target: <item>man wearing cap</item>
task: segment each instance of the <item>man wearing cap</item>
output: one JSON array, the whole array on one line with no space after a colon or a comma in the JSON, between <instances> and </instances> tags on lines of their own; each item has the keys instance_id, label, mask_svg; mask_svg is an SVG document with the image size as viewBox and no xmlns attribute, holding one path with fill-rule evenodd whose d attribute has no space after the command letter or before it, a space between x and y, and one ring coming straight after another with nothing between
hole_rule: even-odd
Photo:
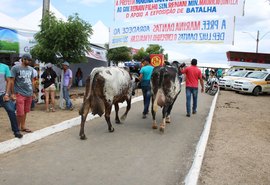
<instances>
[{"instance_id":1,"label":"man wearing cap","mask_svg":"<svg viewBox=\"0 0 270 185\"><path fill-rule=\"evenodd\" d=\"M15 106L13 102L12 102L10 98L11 88L11 74L8 66L4 64L0 63L0 104L6 111L8 115L11 125L11 127L15 137L20 138L24 137L23 136L20 132L18 126L17 120L15 112Z\"/></svg>"},{"instance_id":2,"label":"man wearing cap","mask_svg":"<svg viewBox=\"0 0 270 185\"><path fill-rule=\"evenodd\" d=\"M24 54L21 59L22 62L21 65L16 65L11 68L11 71L12 83L14 86L14 90L16 98L16 107L17 119L19 127L23 132L33 132L28 128L26 126L26 116L28 112L30 112L32 100L32 98L35 98L34 89L34 79L35 75L34 70L31 66L29 66L32 60L32 57L28 54ZM11 96L14 97L14 95Z\"/></svg>"},{"instance_id":3,"label":"man wearing cap","mask_svg":"<svg viewBox=\"0 0 270 185\"><path fill-rule=\"evenodd\" d=\"M187 112L186 116L189 117L190 117L191 109L191 95L193 99L192 113L196 115L197 109L198 89L198 80L200 80L201 90L201 92L204 92L204 85L201 71L197 66L197 59L192 59L191 64L191 66L185 68L184 69L185 65L181 65L180 67L181 73L186 75L186 112Z\"/></svg>"},{"instance_id":4,"label":"man wearing cap","mask_svg":"<svg viewBox=\"0 0 270 185\"><path fill-rule=\"evenodd\" d=\"M143 95L144 103L144 109L142 114L143 114L142 118L145 119L146 117L146 113L147 115L149 111L149 107L151 95L151 87L150 83L151 77L154 67L150 65L150 57L148 56L142 60L142 66L143 66L140 71L140 76L139 76L137 81L141 81L141 86Z\"/></svg>"},{"instance_id":5,"label":"man wearing cap","mask_svg":"<svg viewBox=\"0 0 270 185\"><path fill-rule=\"evenodd\" d=\"M65 61L62 65L64 73L63 88L63 96L66 102L66 109L69 110L73 110L73 107L72 103L70 99L69 90L71 88L72 84L72 72L69 68L69 63Z\"/></svg>"}]
</instances>

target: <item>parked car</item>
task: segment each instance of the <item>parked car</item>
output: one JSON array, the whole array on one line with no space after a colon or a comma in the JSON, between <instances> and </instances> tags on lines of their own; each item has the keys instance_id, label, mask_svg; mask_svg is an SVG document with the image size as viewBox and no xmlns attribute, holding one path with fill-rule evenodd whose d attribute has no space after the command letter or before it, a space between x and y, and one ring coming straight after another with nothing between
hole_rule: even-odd
<instances>
[{"instance_id":1,"label":"parked car","mask_svg":"<svg viewBox=\"0 0 270 185\"><path fill-rule=\"evenodd\" d=\"M219 79L219 87L222 89L232 89L232 84L233 86L234 81L240 78L245 77L254 71L243 70L239 70L241 71L236 71L231 74L229 75L231 76L225 76Z\"/></svg>"},{"instance_id":2,"label":"parked car","mask_svg":"<svg viewBox=\"0 0 270 185\"><path fill-rule=\"evenodd\" d=\"M253 67L237 66L233 66L229 69L228 69L224 75L225 76L229 76L233 73L237 71L244 71L242 70L247 71L266 71L266 68L260 67Z\"/></svg>"},{"instance_id":3,"label":"parked car","mask_svg":"<svg viewBox=\"0 0 270 185\"><path fill-rule=\"evenodd\" d=\"M270 72L268 71L255 71L247 76L246 78L242 78L234 81L233 88L231 88L237 92L253 93L252 94L256 96L257 96L261 93L270 93Z\"/></svg>"},{"instance_id":4,"label":"parked car","mask_svg":"<svg viewBox=\"0 0 270 185\"><path fill-rule=\"evenodd\" d=\"M141 68L141 62L138 62L131 61L127 62L124 62L124 66L127 67L129 67L131 73L135 73L139 74L139 72Z\"/></svg>"}]
</instances>

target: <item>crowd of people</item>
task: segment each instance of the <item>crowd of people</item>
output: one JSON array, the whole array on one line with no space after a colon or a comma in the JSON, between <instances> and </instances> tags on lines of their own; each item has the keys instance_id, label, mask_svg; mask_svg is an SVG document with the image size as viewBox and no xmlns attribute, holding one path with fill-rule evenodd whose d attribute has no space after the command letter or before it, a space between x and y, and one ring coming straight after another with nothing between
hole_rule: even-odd
<instances>
[{"instance_id":1,"label":"crowd of people","mask_svg":"<svg viewBox=\"0 0 270 185\"><path fill-rule=\"evenodd\" d=\"M31 110L35 106L33 105L37 98L36 96L37 92L36 93L37 88L35 87L38 76L38 72L32 67L32 57L28 54L24 54L19 61L14 64L10 70L9 66L0 62L0 105L4 108L7 113L8 117L10 121L11 127L13 133L16 138L23 138L23 133L30 133L33 131L27 127L26 121L27 119L27 115ZM55 112L55 94L56 88L55 81L57 77L56 72L52 69L53 65L49 62L45 67L44 71L41 75L41 83L44 87L45 99L45 104L46 112ZM62 65L64 74L63 81L63 87L62 91L66 104L66 110L73 110L73 106L69 96L69 91L72 85L72 72L69 68L69 63L65 61ZM82 73L80 75L82 78Z\"/></svg>"},{"instance_id":2,"label":"crowd of people","mask_svg":"<svg viewBox=\"0 0 270 185\"><path fill-rule=\"evenodd\" d=\"M34 68L30 66L32 59L29 54L24 54L21 58L21 62L16 64L10 70L7 65L0 63L0 104L6 111L8 115L13 133L16 138L23 138L22 132L30 133L32 131L27 127L26 122L27 115L30 111L33 100L36 99L34 83L37 73ZM197 60L192 58L191 66L179 65L178 71L185 75L186 87L186 116L190 118L191 114L197 114L197 109L199 82L201 86L201 92L204 92L204 84L201 70L197 66ZM141 83L140 84L143 96L143 104L144 106L142 114L143 119L147 118L147 114L149 113L149 109L151 96L151 85L150 83L151 77L154 67L150 65L151 61L149 55L141 61L142 66L139 72L139 76L136 81ZM55 112L55 95L56 89L55 80L57 77L56 73L53 69L53 64L47 63L44 71L41 75L41 84L43 84L45 95L45 112ZM71 101L69 92L72 85L73 79L72 71L69 67L69 63L65 61L62 65L63 73L63 82L62 87L63 97L65 101L67 110L73 110L73 105ZM79 67L75 75L75 82L76 86L82 86L82 81L83 75L81 70ZM207 79L214 73L206 68L205 74Z\"/></svg>"}]
</instances>

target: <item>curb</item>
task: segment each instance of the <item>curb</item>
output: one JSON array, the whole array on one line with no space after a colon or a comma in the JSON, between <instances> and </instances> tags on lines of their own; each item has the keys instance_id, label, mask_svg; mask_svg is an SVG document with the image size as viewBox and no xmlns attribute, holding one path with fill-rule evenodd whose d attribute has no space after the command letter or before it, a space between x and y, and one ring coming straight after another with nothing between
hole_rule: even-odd
<instances>
[{"instance_id":1,"label":"curb","mask_svg":"<svg viewBox=\"0 0 270 185\"><path fill-rule=\"evenodd\" d=\"M13 150L41 139L58 132L60 132L78 125L80 125L81 120L80 116L64 121L58 124L35 131L35 132L24 135L24 137L20 139L16 138L5 141L0 143L0 154L2 154ZM139 96L132 99L132 104L143 100L143 96ZM86 121L89 121L99 117L98 115L93 116L90 112L87 117ZM127 106L126 102L119 104L119 108L122 108ZM111 110L114 111L114 110L115 109Z\"/></svg>"},{"instance_id":2,"label":"curb","mask_svg":"<svg viewBox=\"0 0 270 185\"><path fill-rule=\"evenodd\" d=\"M187 175L185 179L185 185L197 185L197 183L199 176L202 163L209 136L210 131L213 117L219 92L219 90L212 101L212 102L208 116L207 116L205 124L204 129L200 137L200 139L197 145L195 154L193 162L188 174Z\"/></svg>"}]
</instances>

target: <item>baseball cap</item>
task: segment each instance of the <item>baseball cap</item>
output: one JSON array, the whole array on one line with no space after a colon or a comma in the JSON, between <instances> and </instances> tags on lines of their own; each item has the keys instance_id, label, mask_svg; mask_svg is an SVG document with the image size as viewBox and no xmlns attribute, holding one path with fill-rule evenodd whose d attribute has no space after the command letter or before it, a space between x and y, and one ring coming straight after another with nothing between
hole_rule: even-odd
<instances>
[{"instance_id":1,"label":"baseball cap","mask_svg":"<svg viewBox=\"0 0 270 185\"><path fill-rule=\"evenodd\" d=\"M31 55L29 54L23 54L21 58L24 59L31 61L32 59Z\"/></svg>"},{"instance_id":2,"label":"baseball cap","mask_svg":"<svg viewBox=\"0 0 270 185\"><path fill-rule=\"evenodd\" d=\"M69 66L69 64L66 60L64 63L61 64L64 65Z\"/></svg>"},{"instance_id":3,"label":"baseball cap","mask_svg":"<svg viewBox=\"0 0 270 185\"><path fill-rule=\"evenodd\" d=\"M46 68L52 68L52 64L51 63L47 63L49 64L46 64Z\"/></svg>"}]
</instances>

